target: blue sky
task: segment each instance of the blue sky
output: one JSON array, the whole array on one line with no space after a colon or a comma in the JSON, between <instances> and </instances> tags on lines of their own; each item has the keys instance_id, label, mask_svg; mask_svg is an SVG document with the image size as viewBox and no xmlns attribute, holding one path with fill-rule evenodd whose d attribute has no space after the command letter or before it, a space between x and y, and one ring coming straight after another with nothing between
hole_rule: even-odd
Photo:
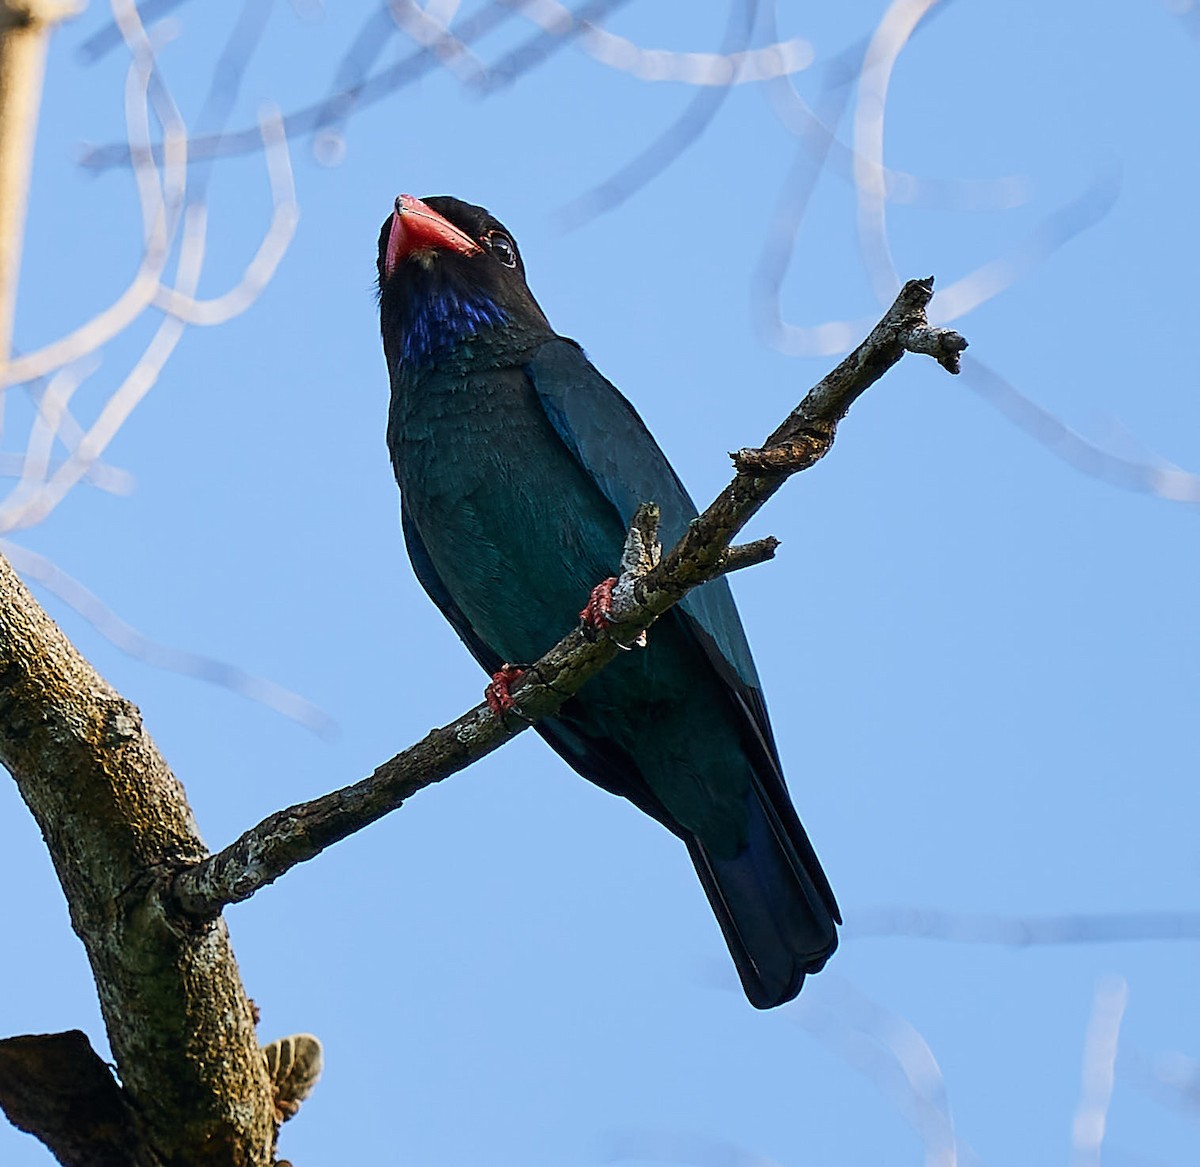
<instances>
[{"instance_id":1,"label":"blue sky","mask_svg":"<svg viewBox=\"0 0 1200 1167\"><path fill-rule=\"evenodd\" d=\"M854 407L830 456L775 498L753 527L783 540L777 560L735 579L795 799L848 921L844 946L792 1007L760 1015L747 1006L683 849L654 823L579 779L530 733L226 914L264 1039L309 1030L326 1043L326 1077L282 1138L281 1153L301 1164L372 1160L440 1167L622 1163L837 1165L951 1163L941 1129L905 1083L950 1102L961 1164L1083 1167L1096 1161L1071 1143L1094 999L1125 999L1102 1162L1111 1167L1175 1167L1195 1160L1200 1128L1177 1082L1197 1070L1197 851L1198 547L1195 507L1082 472L997 410L974 381L910 356ZM780 259L779 210L798 210L801 142L785 122L789 97L762 82L735 86L696 141L617 207L566 231L561 209L640 155L697 97L684 83L644 81L567 47L485 96L443 68L353 114L336 140L291 142L300 224L274 279L251 309L219 328L192 328L105 457L136 480L128 496L80 486L39 526L16 534L153 641L230 663L305 696L338 724L329 740L231 691L131 659L47 590L37 593L84 652L133 701L187 789L208 844L217 848L272 810L347 783L480 699L483 677L411 577L383 437L388 392L372 290L377 232L397 192L452 193L489 206L517 235L540 304L636 404L699 502L727 481L727 450L759 442L835 359L778 351L762 290L763 254ZM1198 20L1191 6L988 3L942 3L896 60L887 94L884 163L924 180L886 219L896 271L949 285L997 258L1003 289L956 322L980 362L1144 485L1165 465L1200 471L1200 396L1195 391ZM15 336L25 352L54 339L114 299L136 268L141 233L129 171L83 169L80 144L121 141L125 51L84 66L78 50L110 17L99 3L56 35L48 63ZM10 947L2 979L4 1034L83 1028L105 1049L89 971L33 822L7 784L0 855ZM779 293L781 319L798 326L877 317L878 248L863 255L852 166L835 150L816 180ZM252 125L264 100L290 112L326 96L372 5L333 6L318 19L278 3L235 97L228 126ZM1015 945L871 934L890 909L1030 920L1163 913L1192 939ZM211 241L199 294L218 295L237 281L272 212L261 155L219 160L208 175ZM809 41L814 64L791 78L806 102L828 101L826 64L876 32L887 7L783 4L772 36L763 4L751 43ZM196 123L232 21L187 4L171 17L158 63L187 121ZM605 26L646 48L712 52L726 35L727 6L628 3ZM152 313L111 344L74 403L90 422L159 324ZM477 45L483 61L501 61L534 27L515 15ZM17 1167L49 1162L31 1138L0 1127L0 1159ZM12 390L3 451L23 450L30 410ZM838 136L849 147L870 93L850 89ZM380 42L380 67L412 50L396 33Z\"/></svg>"}]
</instances>

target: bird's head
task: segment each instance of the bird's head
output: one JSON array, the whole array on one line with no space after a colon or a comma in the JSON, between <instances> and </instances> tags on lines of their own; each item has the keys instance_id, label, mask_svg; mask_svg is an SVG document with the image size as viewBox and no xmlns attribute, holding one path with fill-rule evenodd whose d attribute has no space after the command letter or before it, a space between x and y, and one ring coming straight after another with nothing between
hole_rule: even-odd
<instances>
[{"instance_id":1,"label":"bird's head","mask_svg":"<svg viewBox=\"0 0 1200 1167\"><path fill-rule=\"evenodd\" d=\"M505 327L517 343L524 334L546 332L550 327L525 282L524 268L517 245L503 224L483 208L449 196L435 196L422 200L406 194L396 198L394 211L383 224L379 238L378 269L381 327L389 364L402 363L410 367L433 363L439 356L486 329Z\"/></svg>"}]
</instances>

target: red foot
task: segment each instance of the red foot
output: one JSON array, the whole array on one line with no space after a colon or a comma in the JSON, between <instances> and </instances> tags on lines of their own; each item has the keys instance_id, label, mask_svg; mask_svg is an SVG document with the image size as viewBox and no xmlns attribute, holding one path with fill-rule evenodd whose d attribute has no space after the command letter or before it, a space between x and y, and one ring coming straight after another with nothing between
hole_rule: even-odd
<instances>
[{"instance_id":1,"label":"red foot","mask_svg":"<svg viewBox=\"0 0 1200 1167\"><path fill-rule=\"evenodd\" d=\"M592 591L588 603L579 614L580 620L587 626L594 629L603 629L611 622L610 615L613 589L617 582L617 577L610 577L596 586Z\"/></svg>"},{"instance_id":2,"label":"red foot","mask_svg":"<svg viewBox=\"0 0 1200 1167\"><path fill-rule=\"evenodd\" d=\"M506 663L494 674L484 692L485 699L489 707L496 716L500 717L514 707L515 702L510 693L510 687L524 675L526 670Z\"/></svg>"}]
</instances>

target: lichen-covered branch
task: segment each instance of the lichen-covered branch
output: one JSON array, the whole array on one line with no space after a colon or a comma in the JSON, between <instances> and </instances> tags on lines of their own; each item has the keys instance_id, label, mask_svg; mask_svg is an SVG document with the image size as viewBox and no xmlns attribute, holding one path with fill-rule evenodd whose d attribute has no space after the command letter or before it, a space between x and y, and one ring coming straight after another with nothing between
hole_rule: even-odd
<instances>
[{"instance_id":1,"label":"lichen-covered branch","mask_svg":"<svg viewBox=\"0 0 1200 1167\"><path fill-rule=\"evenodd\" d=\"M481 704L378 767L372 775L351 786L273 814L217 854L181 869L173 882L179 908L201 921L215 917L225 905L246 899L296 865L397 808L415 792L470 765L537 720L552 713L690 589L730 571L771 557L774 540L730 547L742 527L789 476L815 463L832 446L837 426L855 400L908 351L927 353L953 374L967 342L955 332L929 327L925 313L933 289L933 278L910 281L866 340L815 386L761 448L734 454L736 478L692 525L677 546L660 559L656 548L657 508L642 507L633 522L613 600L611 631L598 636L581 628L568 635L531 666L512 691L516 708L503 720Z\"/></svg>"},{"instance_id":2,"label":"lichen-covered branch","mask_svg":"<svg viewBox=\"0 0 1200 1167\"><path fill-rule=\"evenodd\" d=\"M32 598L6 561L0 559L0 761L10 772L42 832L69 905L72 924L89 957L110 1042L139 1142L152 1149L160 1162L193 1165L238 1163L250 1167L269 1165L275 1128L270 1086L225 926L219 918L199 921L181 916L163 894L167 875L182 864L196 863L207 853L181 787L143 727L138 710L104 682Z\"/></svg>"}]
</instances>

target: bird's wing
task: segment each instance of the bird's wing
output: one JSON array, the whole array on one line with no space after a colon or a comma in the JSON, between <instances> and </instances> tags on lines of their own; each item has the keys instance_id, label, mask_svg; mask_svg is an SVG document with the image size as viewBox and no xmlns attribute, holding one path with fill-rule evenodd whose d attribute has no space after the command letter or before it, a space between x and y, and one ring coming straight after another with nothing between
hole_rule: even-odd
<instances>
[{"instance_id":1,"label":"bird's wing","mask_svg":"<svg viewBox=\"0 0 1200 1167\"><path fill-rule=\"evenodd\" d=\"M553 428L627 524L640 502L653 501L661 508L661 540L668 547L676 543L698 510L652 435L625 397L594 368L579 345L563 337L544 343L525 367ZM822 915L815 902L821 899L834 920L840 920L833 894L788 794L756 669L728 583L723 577L692 590L673 611L726 685L731 701L743 716L747 743L758 757L754 766L763 821L793 868L797 859L815 912ZM739 950L734 910L722 887L722 876L709 867L700 842L692 841L693 857L734 952ZM544 735L569 761L584 743L555 740L558 726L547 726ZM819 928L823 950L820 962L807 966L814 972L833 948L832 925L826 918ZM613 769L614 758L597 757L597 778L604 785L604 774ZM655 815L649 802L642 808Z\"/></svg>"},{"instance_id":2,"label":"bird's wing","mask_svg":"<svg viewBox=\"0 0 1200 1167\"><path fill-rule=\"evenodd\" d=\"M676 543L697 513L696 507L647 427L621 392L598 372L575 342L559 337L544 344L525 367L553 428L627 524L640 503L653 501L661 510L661 539L666 548ZM757 672L728 584L721 578L690 592L679 605L686 625L746 711L777 769L778 760Z\"/></svg>"},{"instance_id":3,"label":"bird's wing","mask_svg":"<svg viewBox=\"0 0 1200 1167\"><path fill-rule=\"evenodd\" d=\"M456 603L435 568L416 527L410 517L402 498L402 527L406 545L414 572L421 585L477 661L490 675L494 675L504 662L491 650L477 633Z\"/></svg>"}]
</instances>

